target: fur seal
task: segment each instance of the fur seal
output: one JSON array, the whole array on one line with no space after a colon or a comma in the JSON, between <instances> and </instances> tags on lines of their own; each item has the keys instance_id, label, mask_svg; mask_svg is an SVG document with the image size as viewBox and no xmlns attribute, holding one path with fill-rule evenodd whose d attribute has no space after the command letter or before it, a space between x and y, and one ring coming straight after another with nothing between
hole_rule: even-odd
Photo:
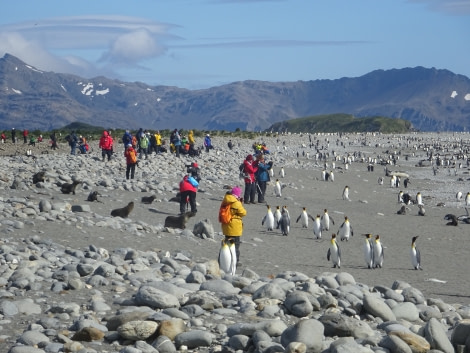
<instances>
[{"instance_id":1,"label":"fur seal","mask_svg":"<svg viewBox=\"0 0 470 353\"><path fill-rule=\"evenodd\" d=\"M190 212L186 212L186 213L176 216L167 216L165 219L164 226L170 228L175 228L184 229L186 228L186 224L189 218L195 216L195 213Z\"/></svg>"},{"instance_id":2,"label":"fur seal","mask_svg":"<svg viewBox=\"0 0 470 353\"><path fill-rule=\"evenodd\" d=\"M458 220L456 216L452 214L448 214L446 215L445 215L444 219L449 221L451 221L445 224L448 226L458 226Z\"/></svg>"},{"instance_id":3,"label":"fur seal","mask_svg":"<svg viewBox=\"0 0 470 353\"><path fill-rule=\"evenodd\" d=\"M402 205L400 209L400 210L397 211L397 214L401 215L405 215L406 213L407 207L404 205Z\"/></svg>"},{"instance_id":4,"label":"fur seal","mask_svg":"<svg viewBox=\"0 0 470 353\"><path fill-rule=\"evenodd\" d=\"M122 208L115 209L111 211L111 216L116 217L127 218L133 209L134 207L134 202L129 202L128 205Z\"/></svg>"},{"instance_id":5,"label":"fur seal","mask_svg":"<svg viewBox=\"0 0 470 353\"><path fill-rule=\"evenodd\" d=\"M70 194L71 192L74 196L75 194L75 190L77 185L81 183L81 181L77 181L77 180L72 183L73 184L66 183L62 184L61 187L61 192L65 194Z\"/></svg>"},{"instance_id":6,"label":"fur seal","mask_svg":"<svg viewBox=\"0 0 470 353\"><path fill-rule=\"evenodd\" d=\"M141 198L141 202L145 204L151 204L156 198L155 194L150 196L145 196Z\"/></svg>"},{"instance_id":7,"label":"fur seal","mask_svg":"<svg viewBox=\"0 0 470 353\"><path fill-rule=\"evenodd\" d=\"M93 202L94 201L100 202L102 201L98 200L98 196L102 195L99 192L95 191L91 191L88 196L87 201Z\"/></svg>"},{"instance_id":8,"label":"fur seal","mask_svg":"<svg viewBox=\"0 0 470 353\"><path fill-rule=\"evenodd\" d=\"M38 172L33 175L33 184L35 184L39 182L44 182L45 180L45 172L43 171L39 172Z\"/></svg>"}]
</instances>

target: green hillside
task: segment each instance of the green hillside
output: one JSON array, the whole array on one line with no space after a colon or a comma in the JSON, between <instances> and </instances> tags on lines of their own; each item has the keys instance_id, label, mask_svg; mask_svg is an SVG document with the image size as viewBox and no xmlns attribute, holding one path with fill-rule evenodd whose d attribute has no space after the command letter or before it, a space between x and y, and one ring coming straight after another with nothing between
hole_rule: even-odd
<instances>
[{"instance_id":1,"label":"green hillside","mask_svg":"<svg viewBox=\"0 0 470 353\"><path fill-rule=\"evenodd\" d=\"M413 125L407 120L382 117L376 117L358 118L348 114L330 114L287 120L273 124L267 131L271 131L282 132L286 131L291 132L308 132L312 133L323 132L370 132L393 133L405 133L411 131Z\"/></svg>"}]
</instances>

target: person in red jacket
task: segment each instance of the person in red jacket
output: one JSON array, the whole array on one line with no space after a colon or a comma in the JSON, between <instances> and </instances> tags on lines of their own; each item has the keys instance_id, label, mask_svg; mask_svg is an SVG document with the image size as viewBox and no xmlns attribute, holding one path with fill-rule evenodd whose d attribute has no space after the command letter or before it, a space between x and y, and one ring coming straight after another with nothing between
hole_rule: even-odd
<instances>
[{"instance_id":1,"label":"person in red jacket","mask_svg":"<svg viewBox=\"0 0 470 353\"><path fill-rule=\"evenodd\" d=\"M26 140L28 140L28 136L29 132L27 129L24 129L23 132L24 143L25 145L28 141Z\"/></svg>"},{"instance_id":2,"label":"person in red jacket","mask_svg":"<svg viewBox=\"0 0 470 353\"><path fill-rule=\"evenodd\" d=\"M250 204L255 204L256 187L255 174L257 169L253 163L253 155L249 154L246 158L244 162L244 167L243 171L245 175L244 180L245 184L244 201L245 204L252 203Z\"/></svg>"},{"instance_id":3,"label":"person in red jacket","mask_svg":"<svg viewBox=\"0 0 470 353\"><path fill-rule=\"evenodd\" d=\"M104 130L99 142L99 146L102 150L102 157L103 163L105 160L106 155L108 159L108 161L110 161L113 151L113 140L111 136L109 135L108 131Z\"/></svg>"},{"instance_id":4,"label":"person in red jacket","mask_svg":"<svg viewBox=\"0 0 470 353\"><path fill-rule=\"evenodd\" d=\"M193 177L186 175L180 183L180 214L184 214L185 212L186 205L188 201L191 208L191 211L194 215L197 211L196 199L197 187L197 183ZM190 181L190 178L195 181L195 183Z\"/></svg>"}]
</instances>

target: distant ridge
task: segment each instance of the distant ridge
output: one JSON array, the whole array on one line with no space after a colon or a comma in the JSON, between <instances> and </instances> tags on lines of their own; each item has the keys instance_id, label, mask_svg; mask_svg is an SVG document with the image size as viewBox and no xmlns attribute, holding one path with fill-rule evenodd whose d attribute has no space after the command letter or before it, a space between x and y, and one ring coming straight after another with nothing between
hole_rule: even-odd
<instances>
[{"instance_id":1,"label":"distant ridge","mask_svg":"<svg viewBox=\"0 0 470 353\"><path fill-rule=\"evenodd\" d=\"M201 90L191 90L167 86L152 86L137 82L130 83L101 77L86 79L74 75L46 72L30 66L12 55L6 54L0 61L0 129L22 128L49 130L67 125L76 121L110 128L155 129L190 128L202 130L220 130L233 131L237 129L252 131L264 130L279 122L299 118L340 113L349 114L355 117L382 117L399 118L409 121L415 129L423 131L470 131L470 78L445 70L419 67L387 70L377 70L356 78L342 78L334 80L320 80L289 82L243 81Z\"/></svg>"},{"instance_id":2,"label":"distant ridge","mask_svg":"<svg viewBox=\"0 0 470 353\"><path fill-rule=\"evenodd\" d=\"M354 116L345 114L331 114L312 117L293 119L273 124L267 131L280 132L305 133L338 132L350 133L355 132L370 132L393 133L406 133L412 131L412 124L408 121L401 119L378 117L356 118Z\"/></svg>"}]
</instances>

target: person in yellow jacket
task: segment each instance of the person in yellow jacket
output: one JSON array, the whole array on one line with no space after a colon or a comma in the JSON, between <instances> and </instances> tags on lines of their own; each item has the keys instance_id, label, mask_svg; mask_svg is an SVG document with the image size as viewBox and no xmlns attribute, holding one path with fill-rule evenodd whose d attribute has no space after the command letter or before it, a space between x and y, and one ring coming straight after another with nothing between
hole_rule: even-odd
<instances>
[{"instance_id":1,"label":"person in yellow jacket","mask_svg":"<svg viewBox=\"0 0 470 353\"><path fill-rule=\"evenodd\" d=\"M236 253L237 259L237 266L242 264L239 262L240 256L240 239L242 235L243 231L243 223L242 219L247 213L246 209L243 206L243 199L240 198L242 191L241 187L237 187L232 188L231 192L227 192L221 204L231 203L231 208L232 218L230 222L225 224L221 223L222 228L222 232L225 237L225 241L233 240L235 244Z\"/></svg>"},{"instance_id":2,"label":"person in yellow jacket","mask_svg":"<svg viewBox=\"0 0 470 353\"><path fill-rule=\"evenodd\" d=\"M156 131L155 136L154 134L155 138L156 152L157 154L161 153L161 149L162 139L161 135L159 131Z\"/></svg>"},{"instance_id":3,"label":"person in yellow jacket","mask_svg":"<svg viewBox=\"0 0 470 353\"><path fill-rule=\"evenodd\" d=\"M195 147L195 143L194 134L193 130L190 130L188 134L189 151L187 152L191 152L195 150L194 145Z\"/></svg>"}]
</instances>

